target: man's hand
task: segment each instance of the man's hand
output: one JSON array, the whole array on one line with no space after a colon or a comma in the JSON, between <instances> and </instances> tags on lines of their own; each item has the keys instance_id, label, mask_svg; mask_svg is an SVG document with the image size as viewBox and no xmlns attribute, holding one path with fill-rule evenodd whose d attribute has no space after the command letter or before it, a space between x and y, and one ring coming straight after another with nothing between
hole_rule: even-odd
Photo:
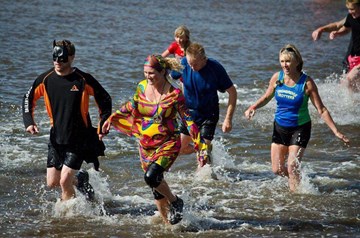
<instances>
[{"instance_id":1,"label":"man's hand","mask_svg":"<svg viewBox=\"0 0 360 238\"><path fill-rule=\"evenodd\" d=\"M109 133L109 132L111 125L111 121L107 120L106 120L103 125L101 129L102 133L101 135L104 134L103 136Z\"/></svg>"},{"instance_id":2,"label":"man's hand","mask_svg":"<svg viewBox=\"0 0 360 238\"><path fill-rule=\"evenodd\" d=\"M207 151L208 150L204 150L197 152L197 159L199 163L199 166L202 167L207 164L208 160L208 156L209 158Z\"/></svg>"},{"instance_id":3,"label":"man's hand","mask_svg":"<svg viewBox=\"0 0 360 238\"><path fill-rule=\"evenodd\" d=\"M231 120L227 119L225 119L222 125L222 131L225 133L227 133L231 131L232 129L232 124Z\"/></svg>"},{"instance_id":4,"label":"man's hand","mask_svg":"<svg viewBox=\"0 0 360 238\"><path fill-rule=\"evenodd\" d=\"M35 125L31 125L26 128L26 132L30 133L31 134L38 134L39 132L38 127Z\"/></svg>"}]
</instances>

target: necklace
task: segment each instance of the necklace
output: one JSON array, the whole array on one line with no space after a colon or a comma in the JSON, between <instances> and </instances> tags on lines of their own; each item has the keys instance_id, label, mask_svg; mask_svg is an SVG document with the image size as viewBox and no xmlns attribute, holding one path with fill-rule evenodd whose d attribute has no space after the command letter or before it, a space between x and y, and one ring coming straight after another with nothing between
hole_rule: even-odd
<instances>
[{"instance_id":1,"label":"necklace","mask_svg":"<svg viewBox=\"0 0 360 238\"><path fill-rule=\"evenodd\" d=\"M165 80L164 82L160 96L157 102L156 101L156 97L155 92L153 86L151 87L152 89L152 91L155 97L155 101L157 105L156 110L153 116L153 119L156 124L161 124L162 120L162 116L159 114L158 113L159 104L161 100L161 98L163 94L166 82Z\"/></svg>"}]
</instances>

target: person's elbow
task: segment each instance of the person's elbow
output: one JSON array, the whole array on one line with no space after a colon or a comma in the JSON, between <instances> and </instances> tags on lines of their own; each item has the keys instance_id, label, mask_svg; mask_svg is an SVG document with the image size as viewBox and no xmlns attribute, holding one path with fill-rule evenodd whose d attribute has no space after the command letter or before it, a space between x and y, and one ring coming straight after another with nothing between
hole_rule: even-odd
<instances>
[{"instance_id":1,"label":"person's elbow","mask_svg":"<svg viewBox=\"0 0 360 238\"><path fill-rule=\"evenodd\" d=\"M162 57L166 57L169 56L170 52L167 50L165 50L161 55Z\"/></svg>"},{"instance_id":2,"label":"person's elbow","mask_svg":"<svg viewBox=\"0 0 360 238\"><path fill-rule=\"evenodd\" d=\"M319 108L318 111L318 112L321 117L326 113L328 112L327 108L324 106L323 106Z\"/></svg>"},{"instance_id":3,"label":"person's elbow","mask_svg":"<svg viewBox=\"0 0 360 238\"><path fill-rule=\"evenodd\" d=\"M171 78L175 79L176 80L180 79L182 76L181 72L175 70L171 70L170 73Z\"/></svg>"},{"instance_id":4,"label":"person's elbow","mask_svg":"<svg viewBox=\"0 0 360 238\"><path fill-rule=\"evenodd\" d=\"M237 93L236 89L234 85L231 86L231 87L227 89L227 91L229 95L229 99L237 100Z\"/></svg>"}]
</instances>

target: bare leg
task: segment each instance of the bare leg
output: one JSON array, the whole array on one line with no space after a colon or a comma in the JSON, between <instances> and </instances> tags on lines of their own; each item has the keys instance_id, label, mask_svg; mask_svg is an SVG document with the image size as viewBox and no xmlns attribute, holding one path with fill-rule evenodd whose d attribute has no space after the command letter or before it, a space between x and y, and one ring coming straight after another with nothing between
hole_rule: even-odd
<instances>
[{"instance_id":1,"label":"bare leg","mask_svg":"<svg viewBox=\"0 0 360 238\"><path fill-rule=\"evenodd\" d=\"M160 184L160 185L155 188L156 190L157 191L163 195L170 203L175 201L177 199L176 197L171 191L166 181L164 180L166 179L163 179Z\"/></svg>"},{"instance_id":2,"label":"bare leg","mask_svg":"<svg viewBox=\"0 0 360 238\"><path fill-rule=\"evenodd\" d=\"M360 66L356 66L347 74L346 78L348 82L347 83L348 87L351 92L356 92L360 91L360 70L359 68Z\"/></svg>"},{"instance_id":3,"label":"bare leg","mask_svg":"<svg viewBox=\"0 0 360 238\"><path fill-rule=\"evenodd\" d=\"M61 186L60 185L60 180L61 172L60 170L56 170L55 167L51 167L53 168L47 168L47 185L49 188L53 188Z\"/></svg>"},{"instance_id":4,"label":"bare leg","mask_svg":"<svg viewBox=\"0 0 360 238\"><path fill-rule=\"evenodd\" d=\"M300 168L301 160L305 150L304 148L294 145L290 146L289 147L288 165L289 183L289 187L291 192L297 191L296 190L300 183L301 179L300 172Z\"/></svg>"},{"instance_id":5,"label":"bare leg","mask_svg":"<svg viewBox=\"0 0 360 238\"><path fill-rule=\"evenodd\" d=\"M190 154L195 152L195 150L193 146L191 144L192 140L190 136L183 134L181 134L181 145L180 154Z\"/></svg>"},{"instance_id":6,"label":"bare leg","mask_svg":"<svg viewBox=\"0 0 360 238\"><path fill-rule=\"evenodd\" d=\"M62 191L62 200L65 201L75 197L74 181L75 178L74 178L76 171L64 165L61 171L60 184Z\"/></svg>"},{"instance_id":7,"label":"bare leg","mask_svg":"<svg viewBox=\"0 0 360 238\"><path fill-rule=\"evenodd\" d=\"M165 223L169 223L167 216L167 215L169 211L169 204L177 199L176 197L171 191L166 181L163 179L158 187L155 188L156 191L162 194L165 198L159 200L155 200L155 203L160 214Z\"/></svg>"},{"instance_id":8,"label":"bare leg","mask_svg":"<svg viewBox=\"0 0 360 238\"><path fill-rule=\"evenodd\" d=\"M195 153L195 150L193 145L191 144L192 140L190 136L183 134L181 134L181 145L180 154L190 154ZM211 141L206 139L205 139L205 143L209 146L210 149ZM199 164L198 165L198 169L200 169L202 166L198 160ZM207 151L210 153L211 153L211 151ZM210 163L211 163L211 161L207 161Z\"/></svg>"},{"instance_id":9,"label":"bare leg","mask_svg":"<svg viewBox=\"0 0 360 238\"><path fill-rule=\"evenodd\" d=\"M271 146L271 155L272 169L273 173L285 177L283 176L289 177L288 171L285 165L286 156L288 153L288 147L284 145L272 143Z\"/></svg>"},{"instance_id":10,"label":"bare leg","mask_svg":"<svg viewBox=\"0 0 360 238\"><path fill-rule=\"evenodd\" d=\"M155 205L156 205L159 212L162 218L165 223L169 223L167 216L167 215L169 211L169 203L167 199L168 198L161 198L163 199L155 200Z\"/></svg>"}]
</instances>

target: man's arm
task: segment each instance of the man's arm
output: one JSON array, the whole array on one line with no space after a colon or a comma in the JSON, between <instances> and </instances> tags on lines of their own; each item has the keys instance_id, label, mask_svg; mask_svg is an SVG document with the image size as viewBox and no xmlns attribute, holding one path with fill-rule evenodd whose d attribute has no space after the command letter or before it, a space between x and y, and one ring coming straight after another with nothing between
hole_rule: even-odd
<instances>
[{"instance_id":1,"label":"man's arm","mask_svg":"<svg viewBox=\"0 0 360 238\"><path fill-rule=\"evenodd\" d=\"M333 31L330 33L329 38L332 40L336 38L337 37L345 35L349 33L350 31L351 33L351 28L349 27L342 26L339 30Z\"/></svg>"},{"instance_id":2,"label":"man's arm","mask_svg":"<svg viewBox=\"0 0 360 238\"><path fill-rule=\"evenodd\" d=\"M227 109L226 114L222 127L222 131L225 133L230 132L232 129L232 121L233 115L235 111L237 99L237 93L236 89L234 85L231 86L231 87L226 90L228 92L229 96Z\"/></svg>"},{"instance_id":3,"label":"man's arm","mask_svg":"<svg viewBox=\"0 0 360 238\"><path fill-rule=\"evenodd\" d=\"M34 81L34 82L32 86L28 91L29 92L25 93L22 101L22 106L23 120L26 131L32 134L36 134L40 131L39 130L34 120L33 116L36 105L36 101L41 97L44 95L45 89L45 88L42 82L44 77L40 76Z\"/></svg>"},{"instance_id":4,"label":"man's arm","mask_svg":"<svg viewBox=\"0 0 360 238\"><path fill-rule=\"evenodd\" d=\"M313 30L312 37L314 41L315 41L321 38L322 33L325 32L330 32L339 30L344 24L346 19L346 17L339 21L330 23L326 25L322 26L318 28L314 31Z\"/></svg>"}]
</instances>

